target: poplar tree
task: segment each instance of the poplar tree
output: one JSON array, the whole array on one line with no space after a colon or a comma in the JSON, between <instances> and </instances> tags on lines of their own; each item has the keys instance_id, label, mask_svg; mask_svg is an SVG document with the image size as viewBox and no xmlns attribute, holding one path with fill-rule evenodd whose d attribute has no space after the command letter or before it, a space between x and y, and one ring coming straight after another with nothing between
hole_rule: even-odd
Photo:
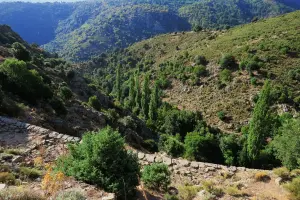
<instances>
[{"instance_id":1,"label":"poplar tree","mask_svg":"<svg viewBox=\"0 0 300 200\"><path fill-rule=\"evenodd\" d=\"M157 117L157 112L159 101L159 89L157 83L155 83L151 93L151 95L149 107L149 119L153 121L155 121Z\"/></svg>"},{"instance_id":2,"label":"poplar tree","mask_svg":"<svg viewBox=\"0 0 300 200\"><path fill-rule=\"evenodd\" d=\"M270 101L270 95L271 89L270 82L271 81L267 80L264 85L259 98L255 106L250 123L248 135L247 140L247 151L248 157L250 161L254 161L259 155L259 153L263 145L265 138L266 134L268 134L271 130L270 117L269 113Z\"/></svg>"},{"instance_id":3,"label":"poplar tree","mask_svg":"<svg viewBox=\"0 0 300 200\"><path fill-rule=\"evenodd\" d=\"M136 73L135 78L135 106L138 110L140 107L140 91L139 76L139 69Z\"/></svg>"},{"instance_id":4,"label":"poplar tree","mask_svg":"<svg viewBox=\"0 0 300 200\"><path fill-rule=\"evenodd\" d=\"M122 66L118 65L116 73L115 87L118 102L119 101L121 101L121 87L120 72L120 67Z\"/></svg>"},{"instance_id":5,"label":"poplar tree","mask_svg":"<svg viewBox=\"0 0 300 200\"><path fill-rule=\"evenodd\" d=\"M135 76L131 75L129 81L129 106L132 110L135 105L135 92L136 94L135 88L136 90L135 86L135 82L134 77Z\"/></svg>"},{"instance_id":6,"label":"poplar tree","mask_svg":"<svg viewBox=\"0 0 300 200\"><path fill-rule=\"evenodd\" d=\"M143 83L142 94L141 104L142 112L144 116L147 120L148 117L149 107L150 94L149 83L149 75L145 75L145 78Z\"/></svg>"}]
</instances>

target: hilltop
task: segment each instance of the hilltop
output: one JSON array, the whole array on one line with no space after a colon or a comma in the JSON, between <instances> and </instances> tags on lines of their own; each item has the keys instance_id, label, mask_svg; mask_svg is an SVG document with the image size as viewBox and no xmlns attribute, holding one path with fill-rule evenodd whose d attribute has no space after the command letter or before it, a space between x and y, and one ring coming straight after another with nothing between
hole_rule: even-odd
<instances>
[{"instance_id":1,"label":"hilltop","mask_svg":"<svg viewBox=\"0 0 300 200\"><path fill-rule=\"evenodd\" d=\"M30 43L36 43L41 45L49 51L56 52L68 60L77 61L87 60L104 52L111 51L115 49L127 47L136 42L161 34L173 32L186 31L193 29L225 29L237 25L247 23L261 18L265 18L297 10L300 6L292 1L279 0L271 1L242 0L237 2L233 0L185 0L177 1L165 0L161 1L155 0L150 1L144 0L116 0L102 1L94 1L67 3L28 3L22 2L0 3L0 23L9 25L21 35L24 39Z\"/></svg>"}]
</instances>

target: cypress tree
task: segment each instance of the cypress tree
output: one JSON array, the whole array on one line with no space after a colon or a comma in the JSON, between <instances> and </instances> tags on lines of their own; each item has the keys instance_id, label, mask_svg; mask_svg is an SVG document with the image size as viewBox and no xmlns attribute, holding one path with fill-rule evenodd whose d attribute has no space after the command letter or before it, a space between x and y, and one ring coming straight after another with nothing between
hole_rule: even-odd
<instances>
[{"instance_id":1,"label":"cypress tree","mask_svg":"<svg viewBox=\"0 0 300 200\"><path fill-rule=\"evenodd\" d=\"M147 120L148 116L149 108L150 93L149 84L149 75L145 75L145 78L143 84L142 93L142 97L141 102L142 112L144 116Z\"/></svg>"},{"instance_id":2,"label":"cypress tree","mask_svg":"<svg viewBox=\"0 0 300 200\"><path fill-rule=\"evenodd\" d=\"M270 101L270 95L271 89L270 82L271 81L267 80L264 85L259 98L255 106L250 123L248 135L247 140L247 153L250 161L254 161L259 155L259 153L262 147L264 142L265 136L267 134L271 131L270 117L269 113Z\"/></svg>"},{"instance_id":3,"label":"cypress tree","mask_svg":"<svg viewBox=\"0 0 300 200\"><path fill-rule=\"evenodd\" d=\"M157 83L155 83L151 93L151 97L149 107L149 119L152 119L150 120L155 121L157 117L157 112L159 101L159 92Z\"/></svg>"},{"instance_id":4,"label":"cypress tree","mask_svg":"<svg viewBox=\"0 0 300 200\"><path fill-rule=\"evenodd\" d=\"M139 76L139 69L136 73L135 78L135 107L139 109L140 107L140 91Z\"/></svg>"},{"instance_id":5,"label":"cypress tree","mask_svg":"<svg viewBox=\"0 0 300 200\"><path fill-rule=\"evenodd\" d=\"M120 67L122 66L118 65L116 73L115 87L118 102L119 101L121 101L121 87L120 72Z\"/></svg>"},{"instance_id":6,"label":"cypress tree","mask_svg":"<svg viewBox=\"0 0 300 200\"><path fill-rule=\"evenodd\" d=\"M132 110L135 105L135 82L134 77L135 76L131 75L129 81L129 106Z\"/></svg>"}]
</instances>

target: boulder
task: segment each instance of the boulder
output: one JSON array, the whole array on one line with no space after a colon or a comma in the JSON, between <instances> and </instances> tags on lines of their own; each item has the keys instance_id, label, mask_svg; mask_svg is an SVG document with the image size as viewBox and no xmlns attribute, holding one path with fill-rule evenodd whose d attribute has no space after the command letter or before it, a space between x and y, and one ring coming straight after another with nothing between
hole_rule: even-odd
<instances>
[{"instance_id":1,"label":"boulder","mask_svg":"<svg viewBox=\"0 0 300 200\"><path fill-rule=\"evenodd\" d=\"M276 185L280 185L284 182L282 178L280 177L276 178L275 181Z\"/></svg>"},{"instance_id":2,"label":"boulder","mask_svg":"<svg viewBox=\"0 0 300 200\"><path fill-rule=\"evenodd\" d=\"M0 184L0 191L8 187L7 186L6 184Z\"/></svg>"},{"instance_id":3,"label":"boulder","mask_svg":"<svg viewBox=\"0 0 300 200\"><path fill-rule=\"evenodd\" d=\"M109 194L105 197L102 197L102 200L115 200L116 198L115 199L115 194Z\"/></svg>"},{"instance_id":4,"label":"boulder","mask_svg":"<svg viewBox=\"0 0 300 200\"><path fill-rule=\"evenodd\" d=\"M172 159L167 157L163 157L163 161L166 165L171 166L172 164Z\"/></svg>"},{"instance_id":5,"label":"boulder","mask_svg":"<svg viewBox=\"0 0 300 200\"><path fill-rule=\"evenodd\" d=\"M15 156L14 158L13 156L12 162L14 163L18 163L23 161L23 157L21 156Z\"/></svg>"}]
</instances>

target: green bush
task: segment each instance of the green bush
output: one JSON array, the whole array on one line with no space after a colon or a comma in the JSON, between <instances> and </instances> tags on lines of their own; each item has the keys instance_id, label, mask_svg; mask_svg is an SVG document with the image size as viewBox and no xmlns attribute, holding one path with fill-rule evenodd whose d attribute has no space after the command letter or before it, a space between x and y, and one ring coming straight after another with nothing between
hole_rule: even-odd
<instances>
[{"instance_id":1,"label":"green bush","mask_svg":"<svg viewBox=\"0 0 300 200\"><path fill-rule=\"evenodd\" d=\"M86 200L86 199L83 194L79 191L74 190L70 190L68 191L64 191L58 194L58 197L57 195L56 200Z\"/></svg>"},{"instance_id":2,"label":"green bush","mask_svg":"<svg viewBox=\"0 0 300 200\"><path fill-rule=\"evenodd\" d=\"M251 85L252 85L256 86L257 84L257 79L254 77L253 76L250 80Z\"/></svg>"},{"instance_id":3,"label":"green bush","mask_svg":"<svg viewBox=\"0 0 300 200\"><path fill-rule=\"evenodd\" d=\"M57 115L65 115L67 114L67 110L62 100L58 98L54 97L51 99L50 99L49 103L51 106L55 111Z\"/></svg>"},{"instance_id":4,"label":"green bush","mask_svg":"<svg viewBox=\"0 0 300 200\"><path fill-rule=\"evenodd\" d=\"M16 180L15 176L11 173L9 172L0 172L0 183L4 183L10 185L14 185Z\"/></svg>"},{"instance_id":5,"label":"green bush","mask_svg":"<svg viewBox=\"0 0 300 200\"><path fill-rule=\"evenodd\" d=\"M60 87L59 92L60 95L63 99L68 100L72 98L73 96L73 94L69 87L65 86L61 86L63 87Z\"/></svg>"},{"instance_id":6,"label":"green bush","mask_svg":"<svg viewBox=\"0 0 300 200\"><path fill-rule=\"evenodd\" d=\"M273 169L274 174L282 178L283 179L287 180L288 178L289 180L290 175L290 171L285 167L279 167L281 168L277 168Z\"/></svg>"},{"instance_id":7,"label":"green bush","mask_svg":"<svg viewBox=\"0 0 300 200\"><path fill-rule=\"evenodd\" d=\"M32 180L39 178L41 175L42 174L41 171L33 168L24 167L20 167L20 174L22 178L26 179L28 178Z\"/></svg>"},{"instance_id":8,"label":"green bush","mask_svg":"<svg viewBox=\"0 0 300 200\"><path fill-rule=\"evenodd\" d=\"M99 111L101 109L101 105L97 97L98 96L91 96L88 101L88 105Z\"/></svg>"},{"instance_id":9,"label":"green bush","mask_svg":"<svg viewBox=\"0 0 300 200\"><path fill-rule=\"evenodd\" d=\"M219 111L217 114L218 118L223 121L226 117L226 115L224 111Z\"/></svg>"},{"instance_id":10,"label":"green bush","mask_svg":"<svg viewBox=\"0 0 300 200\"><path fill-rule=\"evenodd\" d=\"M109 127L108 127L96 133L94 132L89 132L84 135L80 144L74 144L69 146L69 150L70 154L64 157L59 158L57 162L57 170L60 170L69 176L72 176L79 180L87 182L91 184L95 184L109 192L116 193L117 196L122 197L132 194L138 184L139 166L137 156L129 152L125 148L125 144L124 140L119 133L114 131Z\"/></svg>"},{"instance_id":11,"label":"green bush","mask_svg":"<svg viewBox=\"0 0 300 200\"><path fill-rule=\"evenodd\" d=\"M159 148L160 150L165 152L173 157L178 157L183 155L184 151L184 144L180 142L178 138L168 135L164 134L160 136L159 144Z\"/></svg>"},{"instance_id":12,"label":"green bush","mask_svg":"<svg viewBox=\"0 0 300 200\"><path fill-rule=\"evenodd\" d=\"M137 127L137 125L134 119L130 116L125 116L125 117L119 120L119 122L127 128L132 128L130 129L135 130Z\"/></svg>"},{"instance_id":13,"label":"green bush","mask_svg":"<svg viewBox=\"0 0 300 200\"><path fill-rule=\"evenodd\" d=\"M230 166L235 165L237 165L238 153L241 149L241 148L238 143L238 137L233 134L224 134L220 139L220 148L223 154L225 164L226 164Z\"/></svg>"},{"instance_id":14,"label":"green bush","mask_svg":"<svg viewBox=\"0 0 300 200\"><path fill-rule=\"evenodd\" d=\"M156 152L158 151L158 147L156 142L152 139L146 139L148 140L144 140L144 142L143 146L148 150L151 152Z\"/></svg>"},{"instance_id":15,"label":"green bush","mask_svg":"<svg viewBox=\"0 0 300 200\"><path fill-rule=\"evenodd\" d=\"M31 102L36 102L36 100L43 98L48 98L52 97L52 93L49 87L43 83L43 79L36 70L28 70L24 61L19 61L15 59L7 59L4 63L0 65L0 83L3 87L2 88L3 90L8 91L20 96L22 98Z\"/></svg>"},{"instance_id":16,"label":"green bush","mask_svg":"<svg viewBox=\"0 0 300 200\"><path fill-rule=\"evenodd\" d=\"M141 179L144 183L146 187L152 189L157 190L161 190L165 191L170 183L171 183L171 179L170 177L171 173L169 170L167 165L162 163L156 163L149 165L145 166L145 167L142 173L142 179Z\"/></svg>"},{"instance_id":17,"label":"green bush","mask_svg":"<svg viewBox=\"0 0 300 200\"><path fill-rule=\"evenodd\" d=\"M206 75L207 71L206 72L206 67L201 65L202 66L195 66L193 70L193 72L196 76L197 77L203 76Z\"/></svg>"},{"instance_id":18,"label":"green bush","mask_svg":"<svg viewBox=\"0 0 300 200\"><path fill-rule=\"evenodd\" d=\"M192 186L186 185L188 186L181 186L178 188L179 192L179 193L178 197L179 196L181 200L192 200L196 197L197 193L198 192L200 188L196 186Z\"/></svg>"},{"instance_id":19,"label":"green bush","mask_svg":"<svg viewBox=\"0 0 300 200\"><path fill-rule=\"evenodd\" d=\"M12 50L14 57L18 59L18 60L29 61L31 60L30 52L28 51L27 51L26 47L22 44L18 42L16 42L12 44Z\"/></svg>"},{"instance_id":20,"label":"green bush","mask_svg":"<svg viewBox=\"0 0 300 200\"><path fill-rule=\"evenodd\" d=\"M227 69L222 70L219 74L220 82L224 84L228 84L232 80L231 71Z\"/></svg>"},{"instance_id":21,"label":"green bush","mask_svg":"<svg viewBox=\"0 0 300 200\"><path fill-rule=\"evenodd\" d=\"M164 195L164 199L167 200L179 200L179 198L175 195L171 195L167 193L167 194Z\"/></svg>"},{"instance_id":22,"label":"green bush","mask_svg":"<svg viewBox=\"0 0 300 200\"><path fill-rule=\"evenodd\" d=\"M290 193L290 199L295 200L299 200L300 198L300 177L293 179L291 183L286 184L285 187Z\"/></svg>"},{"instance_id":23,"label":"green bush","mask_svg":"<svg viewBox=\"0 0 300 200\"><path fill-rule=\"evenodd\" d=\"M222 69L235 69L237 65L236 61L234 57L235 56L233 56L229 54L222 56L222 58L221 58L219 63L220 63L221 70Z\"/></svg>"},{"instance_id":24,"label":"green bush","mask_svg":"<svg viewBox=\"0 0 300 200\"><path fill-rule=\"evenodd\" d=\"M194 57L194 62L198 65L205 65L203 66L207 65L208 62L204 56L198 55Z\"/></svg>"},{"instance_id":25,"label":"green bush","mask_svg":"<svg viewBox=\"0 0 300 200\"><path fill-rule=\"evenodd\" d=\"M116 122L119 118L120 117L118 113L117 113L115 109L108 109L106 113L106 115L108 118L112 123Z\"/></svg>"}]
</instances>

